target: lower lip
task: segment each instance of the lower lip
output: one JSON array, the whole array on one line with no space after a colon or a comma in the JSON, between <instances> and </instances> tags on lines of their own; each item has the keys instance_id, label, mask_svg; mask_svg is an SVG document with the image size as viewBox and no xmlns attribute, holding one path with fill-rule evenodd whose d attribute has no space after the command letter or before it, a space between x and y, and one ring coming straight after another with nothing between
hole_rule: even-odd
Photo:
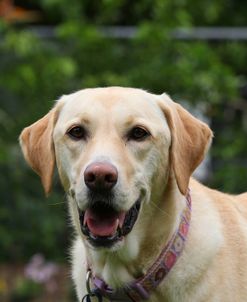
<instances>
[{"instance_id":1,"label":"lower lip","mask_svg":"<svg viewBox=\"0 0 247 302\"><path fill-rule=\"evenodd\" d=\"M111 248L109 247L111 247L118 242L122 241L123 239L123 237L118 237L120 236L116 233L114 236L110 237L94 237L94 236L90 234L87 238L91 245L95 247Z\"/></svg>"}]
</instances>

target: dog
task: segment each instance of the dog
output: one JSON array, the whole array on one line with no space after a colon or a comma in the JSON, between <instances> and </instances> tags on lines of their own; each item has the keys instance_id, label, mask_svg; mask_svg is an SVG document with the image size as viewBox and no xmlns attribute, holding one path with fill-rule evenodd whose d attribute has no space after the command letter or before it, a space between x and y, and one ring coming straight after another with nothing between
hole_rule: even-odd
<instances>
[{"instance_id":1,"label":"dog","mask_svg":"<svg viewBox=\"0 0 247 302\"><path fill-rule=\"evenodd\" d=\"M26 161L40 177L46 194L51 191L53 172L56 164L63 188L67 194L71 217L77 235L72 250L72 276L79 301L124 301L181 302L247 302L247 193L235 196L213 190L201 184L190 176L203 159L211 143L213 135L209 127L194 117L166 94L158 95L152 94L140 89L116 87L104 88L86 89L61 97L49 113L35 123L23 130L20 136L20 143Z\"/></svg>"}]
</instances>

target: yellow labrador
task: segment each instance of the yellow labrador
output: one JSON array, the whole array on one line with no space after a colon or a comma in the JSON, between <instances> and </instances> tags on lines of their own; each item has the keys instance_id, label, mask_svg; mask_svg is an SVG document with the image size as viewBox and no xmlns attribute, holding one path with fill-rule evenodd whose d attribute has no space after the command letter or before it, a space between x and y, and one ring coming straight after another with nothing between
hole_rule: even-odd
<instances>
[{"instance_id":1,"label":"yellow labrador","mask_svg":"<svg viewBox=\"0 0 247 302\"><path fill-rule=\"evenodd\" d=\"M104 88L87 89L62 97L48 114L38 121L23 130L20 140L25 159L40 177L46 193L51 191L53 171L56 164L63 186L67 194L72 219L77 235L72 251L72 274L79 301L120 301L199 302L247 302L247 193L237 196L224 194L208 188L191 178L191 174L204 158L212 139L212 133L208 126L191 115L179 105L172 101L167 94L155 95L138 89L115 87Z\"/></svg>"}]
</instances>

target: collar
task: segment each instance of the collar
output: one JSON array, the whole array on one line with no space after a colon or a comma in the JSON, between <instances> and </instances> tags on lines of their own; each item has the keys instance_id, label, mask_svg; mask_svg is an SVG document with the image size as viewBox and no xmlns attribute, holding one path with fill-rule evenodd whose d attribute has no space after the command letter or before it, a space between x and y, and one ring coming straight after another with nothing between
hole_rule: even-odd
<instances>
[{"instance_id":1,"label":"collar","mask_svg":"<svg viewBox=\"0 0 247 302\"><path fill-rule=\"evenodd\" d=\"M91 269L88 270L87 277L87 287L88 293L82 300L83 302L87 295L88 299L87 301L91 301L89 297L97 296L98 301L102 301L102 296L113 302L138 302L149 299L151 294L165 278L172 268L183 251L189 228L191 215L191 202L190 189L186 196L186 206L180 217L180 223L177 229L156 260L151 267L150 267L145 275L127 284L123 287L119 289L113 289L101 279L92 275ZM90 281L94 286L93 290L90 289Z\"/></svg>"}]
</instances>

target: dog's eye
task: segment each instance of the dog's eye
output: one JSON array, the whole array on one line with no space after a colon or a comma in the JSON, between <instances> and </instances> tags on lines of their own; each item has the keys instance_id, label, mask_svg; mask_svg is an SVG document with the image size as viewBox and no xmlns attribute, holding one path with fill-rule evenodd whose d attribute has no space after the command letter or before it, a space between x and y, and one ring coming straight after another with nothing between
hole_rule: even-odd
<instances>
[{"instance_id":1,"label":"dog's eye","mask_svg":"<svg viewBox=\"0 0 247 302\"><path fill-rule=\"evenodd\" d=\"M129 132L128 137L129 140L141 141L148 137L149 135L150 137L150 133L146 130L140 127L135 127Z\"/></svg>"},{"instance_id":2,"label":"dog's eye","mask_svg":"<svg viewBox=\"0 0 247 302\"><path fill-rule=\"evenodd\" d=\"M67 131L67 134L72 138L77 140L81 139L85 139L87 134L85 129L81 126L75 126L71 128Z\"/></svg>"}]
</instances>

